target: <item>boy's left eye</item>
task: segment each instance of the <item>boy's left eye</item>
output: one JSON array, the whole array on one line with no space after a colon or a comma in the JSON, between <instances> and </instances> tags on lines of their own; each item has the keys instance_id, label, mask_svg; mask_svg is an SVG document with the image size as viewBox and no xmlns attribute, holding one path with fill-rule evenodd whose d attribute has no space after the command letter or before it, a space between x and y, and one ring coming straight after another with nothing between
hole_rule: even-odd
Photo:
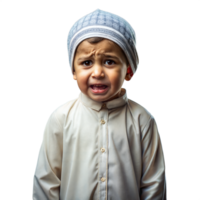
<instances>
[{"instance_id":1,"label":"boy's left eye","mask_svg":"<svg viewBox=\"0 0 200 200\"><path fill-rule=\"evenodd\" d=\"M115 61L111 60L105 60L113 63L115 63Z\"/></svg>"}]
</instances>

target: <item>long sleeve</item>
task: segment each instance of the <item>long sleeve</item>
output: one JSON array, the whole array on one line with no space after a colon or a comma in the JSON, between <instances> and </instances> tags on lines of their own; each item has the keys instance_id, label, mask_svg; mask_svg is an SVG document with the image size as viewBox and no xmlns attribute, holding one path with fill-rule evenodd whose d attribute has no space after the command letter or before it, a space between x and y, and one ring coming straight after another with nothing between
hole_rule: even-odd
<instances>
[{"instance_id":1,"label":"long sleeve","mask_svg":"<svg viewBox=\"0 0 200 200\"><path fill-rule=\"evenodd\" d=\"M61 172L62 160L63 142L62 144L63 137L63 133L62 129L63 129L60 121L56 115L56 113L53 113L49 119L46 126L44 134L43 142L40 149L37 165L35 172L33 186L33 200L59 200L60 187L61 181Z\"/></svg>"},{"instance_id":2,"label":"long sleeve","mask_svg":"<svg viewBox=\"0 0 200 200\"><path fill-rule=\"evenodd\" d=\"M147 124L142 131L142 150L143 148L142 154L143 170L141 182L140 196L141 200L166 200L166 189L165 170L165 166L163 153L160 139L157 127L155 120L151 116L151 118Z\"/></svg>"}]
</instances>

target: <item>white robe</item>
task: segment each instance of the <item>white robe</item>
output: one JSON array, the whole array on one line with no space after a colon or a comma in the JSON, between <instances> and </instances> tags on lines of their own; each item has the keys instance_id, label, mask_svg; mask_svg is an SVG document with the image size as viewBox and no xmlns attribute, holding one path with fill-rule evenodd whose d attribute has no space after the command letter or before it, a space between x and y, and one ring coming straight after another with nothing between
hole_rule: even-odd
<instances>
[{"instance_id":1,"label":"white robe","mask_svg":"<svg viewBox=\"0 0 200 200\"><path fill-rule=\"evenodd\" d=\"M166 200L166 191L165 168L163 153L160 139L156 123L151 114L141 106L133 101L128 99L126 93L122 96L110 101L105 104L94 101L82 93L80 94L79 98L68 102L56 109L50 117L47 123L34 177L33 194L33 200L134 200Z\"/></svg>"}]
</instances>

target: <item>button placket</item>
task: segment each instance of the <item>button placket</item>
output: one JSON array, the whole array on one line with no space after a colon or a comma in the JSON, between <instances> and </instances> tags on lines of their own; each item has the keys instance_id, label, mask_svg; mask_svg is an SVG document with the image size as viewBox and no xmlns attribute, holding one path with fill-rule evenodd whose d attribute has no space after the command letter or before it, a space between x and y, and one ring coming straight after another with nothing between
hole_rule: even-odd
<instances>
[{"instance_id":1,"label":"button placket","mask_svg":"<svg viewBox=\"0 0 200 200\"><path fill-rule=\"evenodd\" d=\"M100 139L101 137L100 144L100 159L99 176L100 186L99 184L100 190L100 200L104 200L107 199L107 155L107 128L108 110L106 109L102 109L99 111L100 127Z\"/></svg>"}]
</instances>

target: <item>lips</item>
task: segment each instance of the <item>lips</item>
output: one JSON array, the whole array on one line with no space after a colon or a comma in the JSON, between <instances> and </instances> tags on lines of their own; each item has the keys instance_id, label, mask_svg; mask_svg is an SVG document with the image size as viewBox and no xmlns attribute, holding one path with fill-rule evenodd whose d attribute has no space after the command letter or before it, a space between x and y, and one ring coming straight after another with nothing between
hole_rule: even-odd
<instances>
[{"instance_id":1,"label":"lips","mask_svg":"<svg viewBox=\"0 0 200 200\"><path fill-rule=\"evenodd\" d=\"M94 90L101 90L107 88L109 86L100 84L96 84L94 85L89 86Z\"/></svg>"},{"instance_id":2,"label":"lips","mask_svg":"<svg viewBox=\"0 0 200 200\"><path fill-rule=\"evenodd\" d=\"M90 86L108 86L105 84L90 84Z\"/></svg>"},{"instance_id":3,"label":"lips","mask_svg":"<svg viewBox=\"0 0 200 200\"><path fill-rule=\"evenodd\" d=\"M91 91L93 95L95 95L106 94L108 90L108 86L106 85L100 85L102 86L98 85L100 86L94 85L90 85Z\"/></svg>"}]
</instances>

